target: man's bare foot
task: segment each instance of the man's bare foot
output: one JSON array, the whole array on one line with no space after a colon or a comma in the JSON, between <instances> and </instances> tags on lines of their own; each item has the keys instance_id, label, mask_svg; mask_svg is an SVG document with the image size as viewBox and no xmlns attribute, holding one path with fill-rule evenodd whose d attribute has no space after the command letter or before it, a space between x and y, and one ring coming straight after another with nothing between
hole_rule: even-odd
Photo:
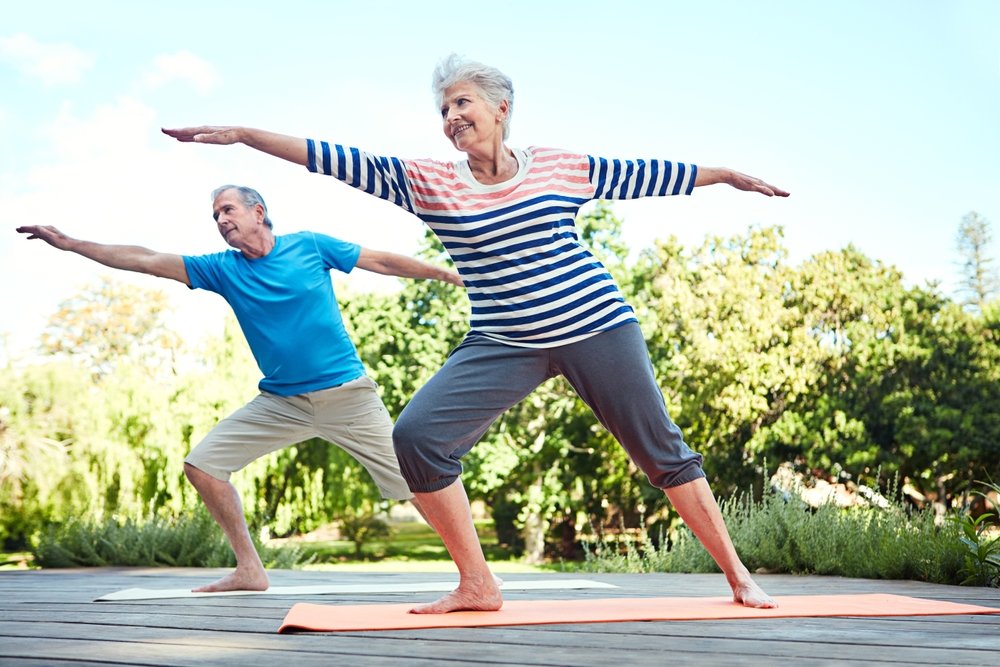
<instances>
[{"instance_id":1,"label":"man's bare foot","mask_svg":"<svg viewBox=\"0 0 1000 667\"><path fill-rule=\"evenodd\" d=\"M502 594L493 580L478 585L462 581L458 588L432 603L417 606L410 610L410 613L421 614L439 614L457 611L496 611L500 609L503 603Z\"/></svg>"},{"instance_id":2,"label":"man's bare foot","mask_svg":"<svg viewBox=\"0 0 1000 667\"><path fill-rule=\"evenodd\" d=\"M493 574L493 579L498 588L503 586L503 580L495 574Z\"/></svg>"},{"instance_id":3,"label":"man's bare foot","mask_svg":"<svg viewBox=\"0 0 1000 667\"><path fill-rule=\"evenodd\" d=\"M748 577L732 587L734 602L742 604L747 607L758 608L778 608L777 602L769 596L751 579Z\"/></svg>"},{"instance_id":4,"label":"man's bare foot","mask_svg":"<svg viewBox=\"0 0 1000 667\"><path fill-rule=\"evenodd\" d=\"M196 593L209 592L219 592L239 590L264 591L269 587L269 581L265 569L254 570L237 568L234 572L210 584L191 590Z\"/></svg>"}]
</instances>

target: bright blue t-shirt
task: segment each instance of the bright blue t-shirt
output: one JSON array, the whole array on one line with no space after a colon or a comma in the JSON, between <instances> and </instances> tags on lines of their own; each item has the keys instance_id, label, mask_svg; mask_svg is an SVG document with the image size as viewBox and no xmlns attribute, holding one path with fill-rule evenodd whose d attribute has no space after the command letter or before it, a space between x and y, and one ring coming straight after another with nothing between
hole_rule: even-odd
<instances>
[{"instance_id":1,"label":"bright blue t-shirt","mask_svg":"<svg viewBox=\"0 0 1000 667\"><path fill-rule=\"evenodd\" d=\"M282 396L290 396L332 387L365 375L365 369L344 327L329 272L333 268L348 274L355 267L361 246L311 232L275 236L275 247L262 258L251 259L234 250L208 255L183 257L192 288L207 289L224 297L233 309L264 377L259 384L260 389Z\"/></svg>"}]
</instances>

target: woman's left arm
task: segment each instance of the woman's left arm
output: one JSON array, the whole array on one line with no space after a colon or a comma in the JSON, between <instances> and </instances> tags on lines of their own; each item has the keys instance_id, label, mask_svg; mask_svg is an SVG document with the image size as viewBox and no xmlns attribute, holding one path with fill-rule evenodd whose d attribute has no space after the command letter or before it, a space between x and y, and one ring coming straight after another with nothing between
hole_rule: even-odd
<instances>
[{"instance_id":1,"label":"woman's left arm","mask_svg":"<svg viewBox=\"0 0 1000 667\"><path fill-rule=\"evenodd\" d=\"M767 183L760 179L725 168L698 167L694 185L696 187L724 183L742 191L758 192L767 196L773 196L788 197L790 193Z\"/></svg>"},{"instance_id":2,"label":"woman's left arm","mask_svg":"<svg viewBox=\"0 0 1000 667\"><path fill-rule=\"evenodd\" d=\"M768 196L789 196L788 192L766 183L759 179L725 168L700 167L696 165L655 159L651 160L619 160L588 156L590 181L594 191L592 196L596 199L624 200L652 196L690 195L695 187L724 183L741 190L759 192Z\"/></svg>"}]
</instances>

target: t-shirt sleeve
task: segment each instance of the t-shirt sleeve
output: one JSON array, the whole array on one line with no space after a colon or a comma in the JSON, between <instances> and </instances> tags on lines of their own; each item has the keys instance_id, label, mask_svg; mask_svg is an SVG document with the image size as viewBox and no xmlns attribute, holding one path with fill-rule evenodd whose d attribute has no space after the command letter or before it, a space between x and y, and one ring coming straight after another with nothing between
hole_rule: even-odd
<instances>
[{"instance_id":1,"label":"t-shirt sleeve","mask_svg":"<svg viewBox=\"0 0 1000 667\"><path fill-rule=\"evenodd\" d=\"M595 190L594 199L622 200L648 196L691 195L697 175L697 165L663 160L619 160L588 156L590 167L590 181Z\"/></svg>"},{"instance_id":2,"label":"t-shirt sleeve","mask_svg":"<svg viewBox=\"0 0 1000 667\"><path fill-rule=\"evenodd\" d=\"M326 269L336 269L345 273L350 273L356 265L360 252L361 247L357 244L351 243L322 234L312 233L316 248Z\"/></svg>"},{"instance_id":3,"label":"t-shirt sleeve","mask_svg":"<svg viewBox=\"0 0 1000 667\"><path fill-rule=\"evenodd\" d=\"M217 293L222 295L223 275L222 263L226 253L220 253L198 256L182 256L192 289L203 289Z\"/></svg>"},{"instance_id":4,"label":"t-shirt sleeve","mask_svg":"<svg viewBox=\"0 0 1000 667\"><path fill-rule=\"evenodd\" d=\"M377 156L355 148L307 138L308 166L309 171L335 177L353 187L395 204L408 212L413 213L412 198L413 192L404 160L398 158Z\"/></svg>"}]
</instances>

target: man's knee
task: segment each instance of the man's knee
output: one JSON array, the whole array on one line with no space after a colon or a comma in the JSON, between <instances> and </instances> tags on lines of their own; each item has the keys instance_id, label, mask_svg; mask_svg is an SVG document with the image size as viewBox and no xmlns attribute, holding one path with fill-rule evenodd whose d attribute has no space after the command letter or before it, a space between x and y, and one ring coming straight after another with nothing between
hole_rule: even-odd
<instances>
[{"instance_id":1,"label":"man's knee","mask_svg":"<svg viewBox=\"0 0 1000 667\"><path fill-rule=\"evenodd\" d=\"M221 482L221 480L187 462L184 462L184 471L185 475L191 484L197 489L214 482Z\"/></svg>"}]
</instances>

